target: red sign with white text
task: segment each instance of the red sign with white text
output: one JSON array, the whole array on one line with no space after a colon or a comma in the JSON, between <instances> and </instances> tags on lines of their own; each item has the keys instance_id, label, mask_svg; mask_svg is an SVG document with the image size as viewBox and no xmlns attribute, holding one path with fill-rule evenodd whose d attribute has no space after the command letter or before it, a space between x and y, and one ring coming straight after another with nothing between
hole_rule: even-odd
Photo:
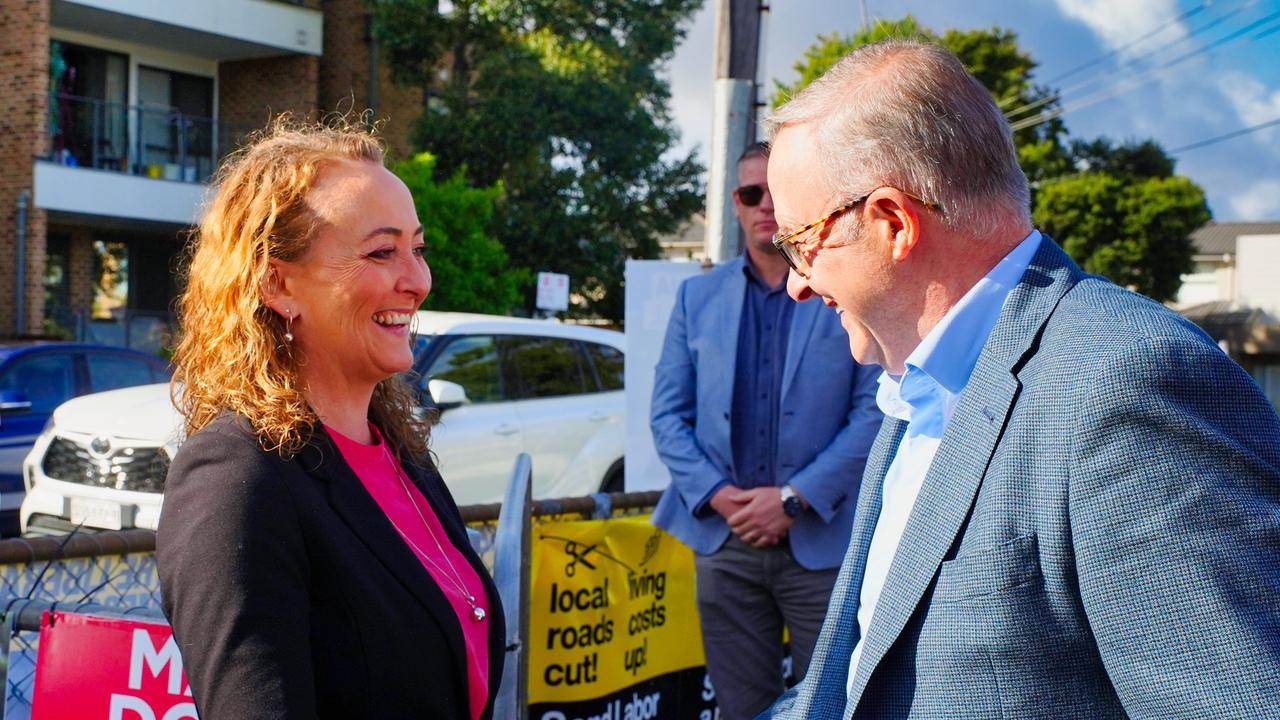
<instances>
[{"instance_id":1,"label":"red sign with white text","mask_svg":"<svg viewBox=\"0 0 1280 720\"><path fill-rule=\"evenodd\" d=\"M196 710L183 671L182 661L169 627L164 624L46 611L42 617L31 710L31 720L65 720L69 718L93 720L197 720Z\"/></svg>"}]
</instances>

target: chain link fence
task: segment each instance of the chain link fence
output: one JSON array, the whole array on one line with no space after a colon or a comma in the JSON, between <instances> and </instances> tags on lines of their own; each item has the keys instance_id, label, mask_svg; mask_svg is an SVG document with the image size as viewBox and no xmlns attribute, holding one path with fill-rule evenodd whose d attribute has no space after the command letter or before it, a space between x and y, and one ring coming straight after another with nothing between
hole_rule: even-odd
<instances>
[{"instance_id":1,"label":"chain link fence","mask_svg":"<svg viewBox=\"0 0 1280 720\"><path fill-rule=\"evenodd\" d=\"M4 677L3 720L25 720L30 717L40 614L48 609L95 614L163 619L154 555L155 533L149 530L135 529L116 532L74 533L63 536L20 538L0 541L0 611L10 636L7 648L0 648L0 670ZM658 493L617 494L532 502L530 513L534 523L648 513L656 502ZM473 546L492 572L497 554L499 504L460 507Z\"/></svg>"},{"instance_id":2,"label":"chain link fence","mask_svg":"<svg viewBox=\"0 0 1280 720\"><path fill-rule=\"evenodd\" d=\"M51 608L70 611L103 610L120 614L135 614L150 617L160 616L160 597L154 559L154 533L145 529L100 533L75 533L60 537L19 538L0 542L0 600L10 637L6 648L1 651L5 681L4 718L8 720L24 720L30 716L31 695L38 647L38 613Z\"/></svg>"}]
</instances>

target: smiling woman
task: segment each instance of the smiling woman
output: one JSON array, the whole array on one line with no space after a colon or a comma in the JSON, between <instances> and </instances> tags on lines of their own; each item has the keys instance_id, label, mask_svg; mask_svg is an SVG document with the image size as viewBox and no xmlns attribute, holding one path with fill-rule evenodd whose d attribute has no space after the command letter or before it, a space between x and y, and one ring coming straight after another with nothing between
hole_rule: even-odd
<instances>
[{"instance_id":1,"label":"smiling woman","mask_svg":"<svg viewBox=\"0 0 1280 720\"><path fill-rule=\"evenodd\" d=\"M342 125L309 126L280 121L228 161L217 176L218 190L193 241L187 288L180 301L182 335L174 359L188 438L169 470L156 552L164 605L180 648L201 718L390 717L489 718L501 672L503 619L493 584L468 542L464 525L428 451L429 424L414 413L415 396L398 375L412 367L410 321L432 287L420 223L408 188L383 166L380 145L367 129Z\"/></svg>"}]
</instances>

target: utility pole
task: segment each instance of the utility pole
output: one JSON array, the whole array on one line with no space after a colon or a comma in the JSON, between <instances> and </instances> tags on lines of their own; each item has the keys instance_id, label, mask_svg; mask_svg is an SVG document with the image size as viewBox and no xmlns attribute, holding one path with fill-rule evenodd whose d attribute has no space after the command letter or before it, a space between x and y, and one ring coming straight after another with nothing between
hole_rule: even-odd
<instances>
[{"instance_id":1,"label":"utility pole","mask_svg":"<svg viewBox=\"0 0 1280 720\"><path fill-rule=\"evenodd\" d=\"M705 247L708 258L717 263L736 256L740 250L740 231L733 210L732 193L737 183L736 160L749 145L756 141L757 77L762 14L769 9L763 0L716 0L716 31L714 67L713 121L710 165L708 176Z\"/></svg>"}]
</instances>

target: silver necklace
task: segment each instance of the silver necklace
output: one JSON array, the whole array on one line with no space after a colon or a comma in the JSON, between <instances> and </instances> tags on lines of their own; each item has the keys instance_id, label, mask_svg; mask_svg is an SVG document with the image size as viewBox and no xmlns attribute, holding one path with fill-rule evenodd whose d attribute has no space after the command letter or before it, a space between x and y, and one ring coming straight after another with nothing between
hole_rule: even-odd
<instances>
[{"instance_id":1,"label":"silver necklace","mask_svg":"<svg viewBox=\"0 0 1280 720\"><path fill-rule=\"evenodd\" d=\"M471 617L474 622L484 621L487 613L474 596L468 591L459 574L444 550L438 538L425 518L418 504L414 499L409 489L404 472L397 461L392 457L384 444L384 454L395 470L396 474L406 498L417 514L423 526L436 544L438 550L448 567L448 572L418 547L406 533L392 520L392 525L405 541L423 561L427 563L450 582L471 608Z\"/></svg>"}]
</instances>

